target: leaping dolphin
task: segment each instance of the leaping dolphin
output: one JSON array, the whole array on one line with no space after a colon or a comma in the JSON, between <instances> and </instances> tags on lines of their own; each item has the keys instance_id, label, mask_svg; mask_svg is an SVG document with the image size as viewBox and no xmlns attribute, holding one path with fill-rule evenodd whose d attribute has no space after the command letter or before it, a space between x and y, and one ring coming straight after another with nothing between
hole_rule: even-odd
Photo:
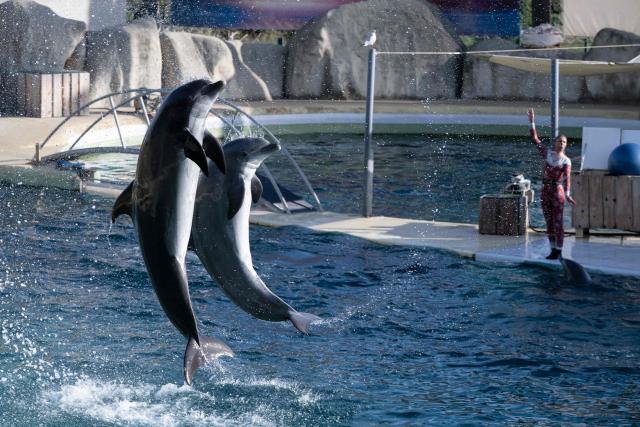
<instances>
[{"instance_id":1,"label":"leaping dolphin","mask_svg":"<svg viewBox=\"0 0 640 427\"><path fill-rule=\"evenodd\" d=\"M268 156L281 149L279 145L260 138L240 138L227 143L223 148L227 172L223 175L219 169L209 162L210 173L208 177L201 175L197 190L192 233L192 246L209 273L233 302L246 312L262 320L275 321L290 321L301 332L308 333L310 323L321 318L312 314L297 311L272 292L264 283L254 269L250 250L249 233L249 219L251 202L257 202L262 192L262 184L255 175L255 171Z\"/></svg>"},{"instance_id":2,"label":"leaping dolphin","mask_svg":"<svg viewBox=\"0 0 640 427\"><path fill-rule=\"evenodd\" d=\"M591 284L592 280L590 276L586 270L577 262L573 260L562 257L560 259L561 264L566 276L567 280L576 285L586 285Z\"/></svg>"},{"instance_id":3,"label":"leaping dolphin","mask_svg":"<svg viewBox=\"0 0 640 427\"><path fill-rule=\"evenodd\" d=\"M137 232L140 246L148 273L160 303L170 321L188 340L184 356L184 374L187 384L191 384L195 370L208 359L223 355L233 356L231 349L220 340L200 335L190 299L185 263L185 259L192 223L195 196L200 170L207 176L209 168L206 156L212 159L217 168L224 171L224 157L220 144L205 137L205 123L209 110L224 86L222 81L214 83L207 80L196 80L175 89L164 101L145 135L138 159L135 179L116 200L112 213L112 222L121 214L130 214ZM207 146L206 155L200 140Z\"/></svg>"}]
</instances>

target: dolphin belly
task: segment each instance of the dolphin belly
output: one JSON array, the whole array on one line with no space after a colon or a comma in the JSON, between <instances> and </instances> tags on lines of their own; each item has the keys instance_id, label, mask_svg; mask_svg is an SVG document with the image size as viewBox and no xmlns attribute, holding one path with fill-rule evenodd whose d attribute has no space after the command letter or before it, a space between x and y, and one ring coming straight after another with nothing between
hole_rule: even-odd
<instances>
[{"instance_id":1,"label":"dolphin belly","mask_svg":"<svg viewBox=\"0 0 640 427\"><path fill-rule=\"evenodd\" d=\"M197 325L190 300L187 277L184 267L184 258L180 259L170 251L172 244L167 244L163 230L155 226L151 220L138 213L136 219L141 218L137 223L138 237L145 264L157 297L168 318L181 333L187 337L193 337L199 340Z\"/></svg>"}]
</instances>

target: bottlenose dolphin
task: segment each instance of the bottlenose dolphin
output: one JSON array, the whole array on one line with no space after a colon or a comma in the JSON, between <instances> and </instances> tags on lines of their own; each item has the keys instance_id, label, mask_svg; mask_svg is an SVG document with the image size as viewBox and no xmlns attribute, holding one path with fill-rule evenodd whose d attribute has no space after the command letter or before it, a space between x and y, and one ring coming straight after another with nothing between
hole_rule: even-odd
<instances>
[{"instance_id":1,"label":"bottlenose dolphin","mask_svg":"<svg viewBox=\"0 0 640 427\"><path fill-rule=\"evenodd\" d=\"M281 149L279 145L260 138L240 138L227 143L223 148L227 170L224 175L209 162L211 174L207 177L201 174L196 195L191 245L209 273L217 282L230 299L243 310L257 318L270 321L282 321L289 320L301 332L308 333L310 323L321 318L312 314L297 311L268 289L254 269L250 250L249 233L249 219L251 202L257 202L262 192L262 184L255 175L255 171L268 156Z\"/></svg>"},{"instance_id":2,"label":"bottlenose dolphin","mask_svg":"<svg viewBox=\"0 0 640 427\"><path fill-rule=\"evenodd\" d=\"M592 279L588 273L580 264L573 260L561 257L560 261L566 276L567 280L574 284L579 285L587 285L591 283Z\"/></svg>"},{"instance_id":3,"label":"bottlenose dolphin","mask_svg":"<svg viewBox=\"0 0 640 427\"><path fill-rule=\"evenodd\" d=\"M186 382L190 385L195 370L209 358L234 354L227 345L216 339L200 335L190 299L185 263L185 259L192 223L195 196L200 169L207 176L209 168L206 157L212 158L218 169L224 170L224 156L220 145L205 133L205 121L211 106L224 86L223 81L213 83L207 80L195 80L176 89L165 99L144 137L138 160L135 179L116 200L112 213L112 222L121 214L128 214L132 218L148 273L160 303L170 321L189 340L184 355L184 373ZM206 154L201 142L207 147Z\"/></svg>"}]
</instances>

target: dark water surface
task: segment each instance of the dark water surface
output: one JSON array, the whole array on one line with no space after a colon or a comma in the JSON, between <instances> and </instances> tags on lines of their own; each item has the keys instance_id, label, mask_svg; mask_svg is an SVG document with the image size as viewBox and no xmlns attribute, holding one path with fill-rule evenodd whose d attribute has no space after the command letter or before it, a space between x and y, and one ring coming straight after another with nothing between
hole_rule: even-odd
<instances>
[{"instance_id":1,"label":"dark water surface","mask_svg":"<svg viewBox=\"0 0 640 427\"><path fill-rule=\"evenodd\" d=\"M186 426L239 425L396 425L509 424L618 425L640 423L640 280L596 275L594 288L571 288L553 271L538 268L485 265L436 251L381 246L345 236L316 234L293 228L275 229L252 227L252 248L257 269L269 286L298 309L319 314L326 320L305 337L290 325L253 320L227 300L192 254L187 262L195 311L203 332L223 338L236 352L235 359L222 359L198 372L191 388L182 383L182 358L185 342L165 317L150 286L131 224L125 220L109 229L110 202L55 190L0 186L0 425L21 426L43 425L70 426L147 425Z\"/></svg>"},{"instance_id":2,"label":"dark water surface","mask_svg":"<svg viewBox=\"0 0 640 427\"><path fill-rule=\"evenodd\" d=\"M522 173L531 180L537 196L542 185L543 160L526 134L523 138L463 135L375 135L374 214L442 221L478 223L479 200L482 195L500 193L510 181L512 173ZM363 157L363 141L361 135L314 134L298 136L283 136L283 141L314 185L321 201L332 211L361 213ZM266 162L278 180L302 192L303 188L281 156L274 156ZM538 197L536 201L530 208L532 225L545 226ZM580 165L580 142L572 142L567 150L576 170ZM565 210L568 225L570 209Z\"/></svg>"}]
</instances>

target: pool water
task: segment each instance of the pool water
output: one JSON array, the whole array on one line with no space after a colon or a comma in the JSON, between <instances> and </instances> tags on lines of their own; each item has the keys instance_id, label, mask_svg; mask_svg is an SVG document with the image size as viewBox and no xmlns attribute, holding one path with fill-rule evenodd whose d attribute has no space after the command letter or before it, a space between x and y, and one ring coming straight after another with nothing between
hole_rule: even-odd
<instances>
[{"instance_id":1,"label":"pool water","mask_svg":"<svg viewBox=\"0 0 640 427\"><path fill-rule=\"evenodd\" d=\"M460 135L376 135L373 214L431 220L478 223L479 200L482 195L499 193L510 182L512 173L523 173L531 181L537 196L530 208L531 224L538 227L545 227L539 200L543 161L535 147L526 136L522 138ZM280 138L309 178L326 210L361 214L363 155L362 135L323 134L304 135L286 135ZM128 155L102 155L82 158L87 166L98 169L103 179L131 181L134 175L136 157ZM292 189L312 202L298 176L282 153L269 158L266 163L280 184ZM580 145L572 142L567 150L576 170L580 164ZM570 207L565 212L565 226L570 227Z\"/></svg>"},{"instance_id":2,"label":"pool water","mask_svg":"<svg viewBox=\"0 0 640 427\"><path fill-rule=\"evenodd\" d=\"M15 426L50 425L79 426L345 425L402 424L417 425L498 424L629 425L640 421L640 280L596 275L593 288L570 287L554 270L481 264L438 251L381 246L341 235L316 234L300 229L251 227L252 250L257 270L271 288L298 309L315 313L325 319L306 337L289 325L255 320L235 307L219 290L193 255L187 258L193 306L204 333L222 338L237 352L234 359L222 359L197 371L192 388L183 384L182 359L185 342L165 317L150 286L131 223L125 220L109 226L110 201L63 191L0 185L0 424Z\"/></svg>"}]
</instances>

